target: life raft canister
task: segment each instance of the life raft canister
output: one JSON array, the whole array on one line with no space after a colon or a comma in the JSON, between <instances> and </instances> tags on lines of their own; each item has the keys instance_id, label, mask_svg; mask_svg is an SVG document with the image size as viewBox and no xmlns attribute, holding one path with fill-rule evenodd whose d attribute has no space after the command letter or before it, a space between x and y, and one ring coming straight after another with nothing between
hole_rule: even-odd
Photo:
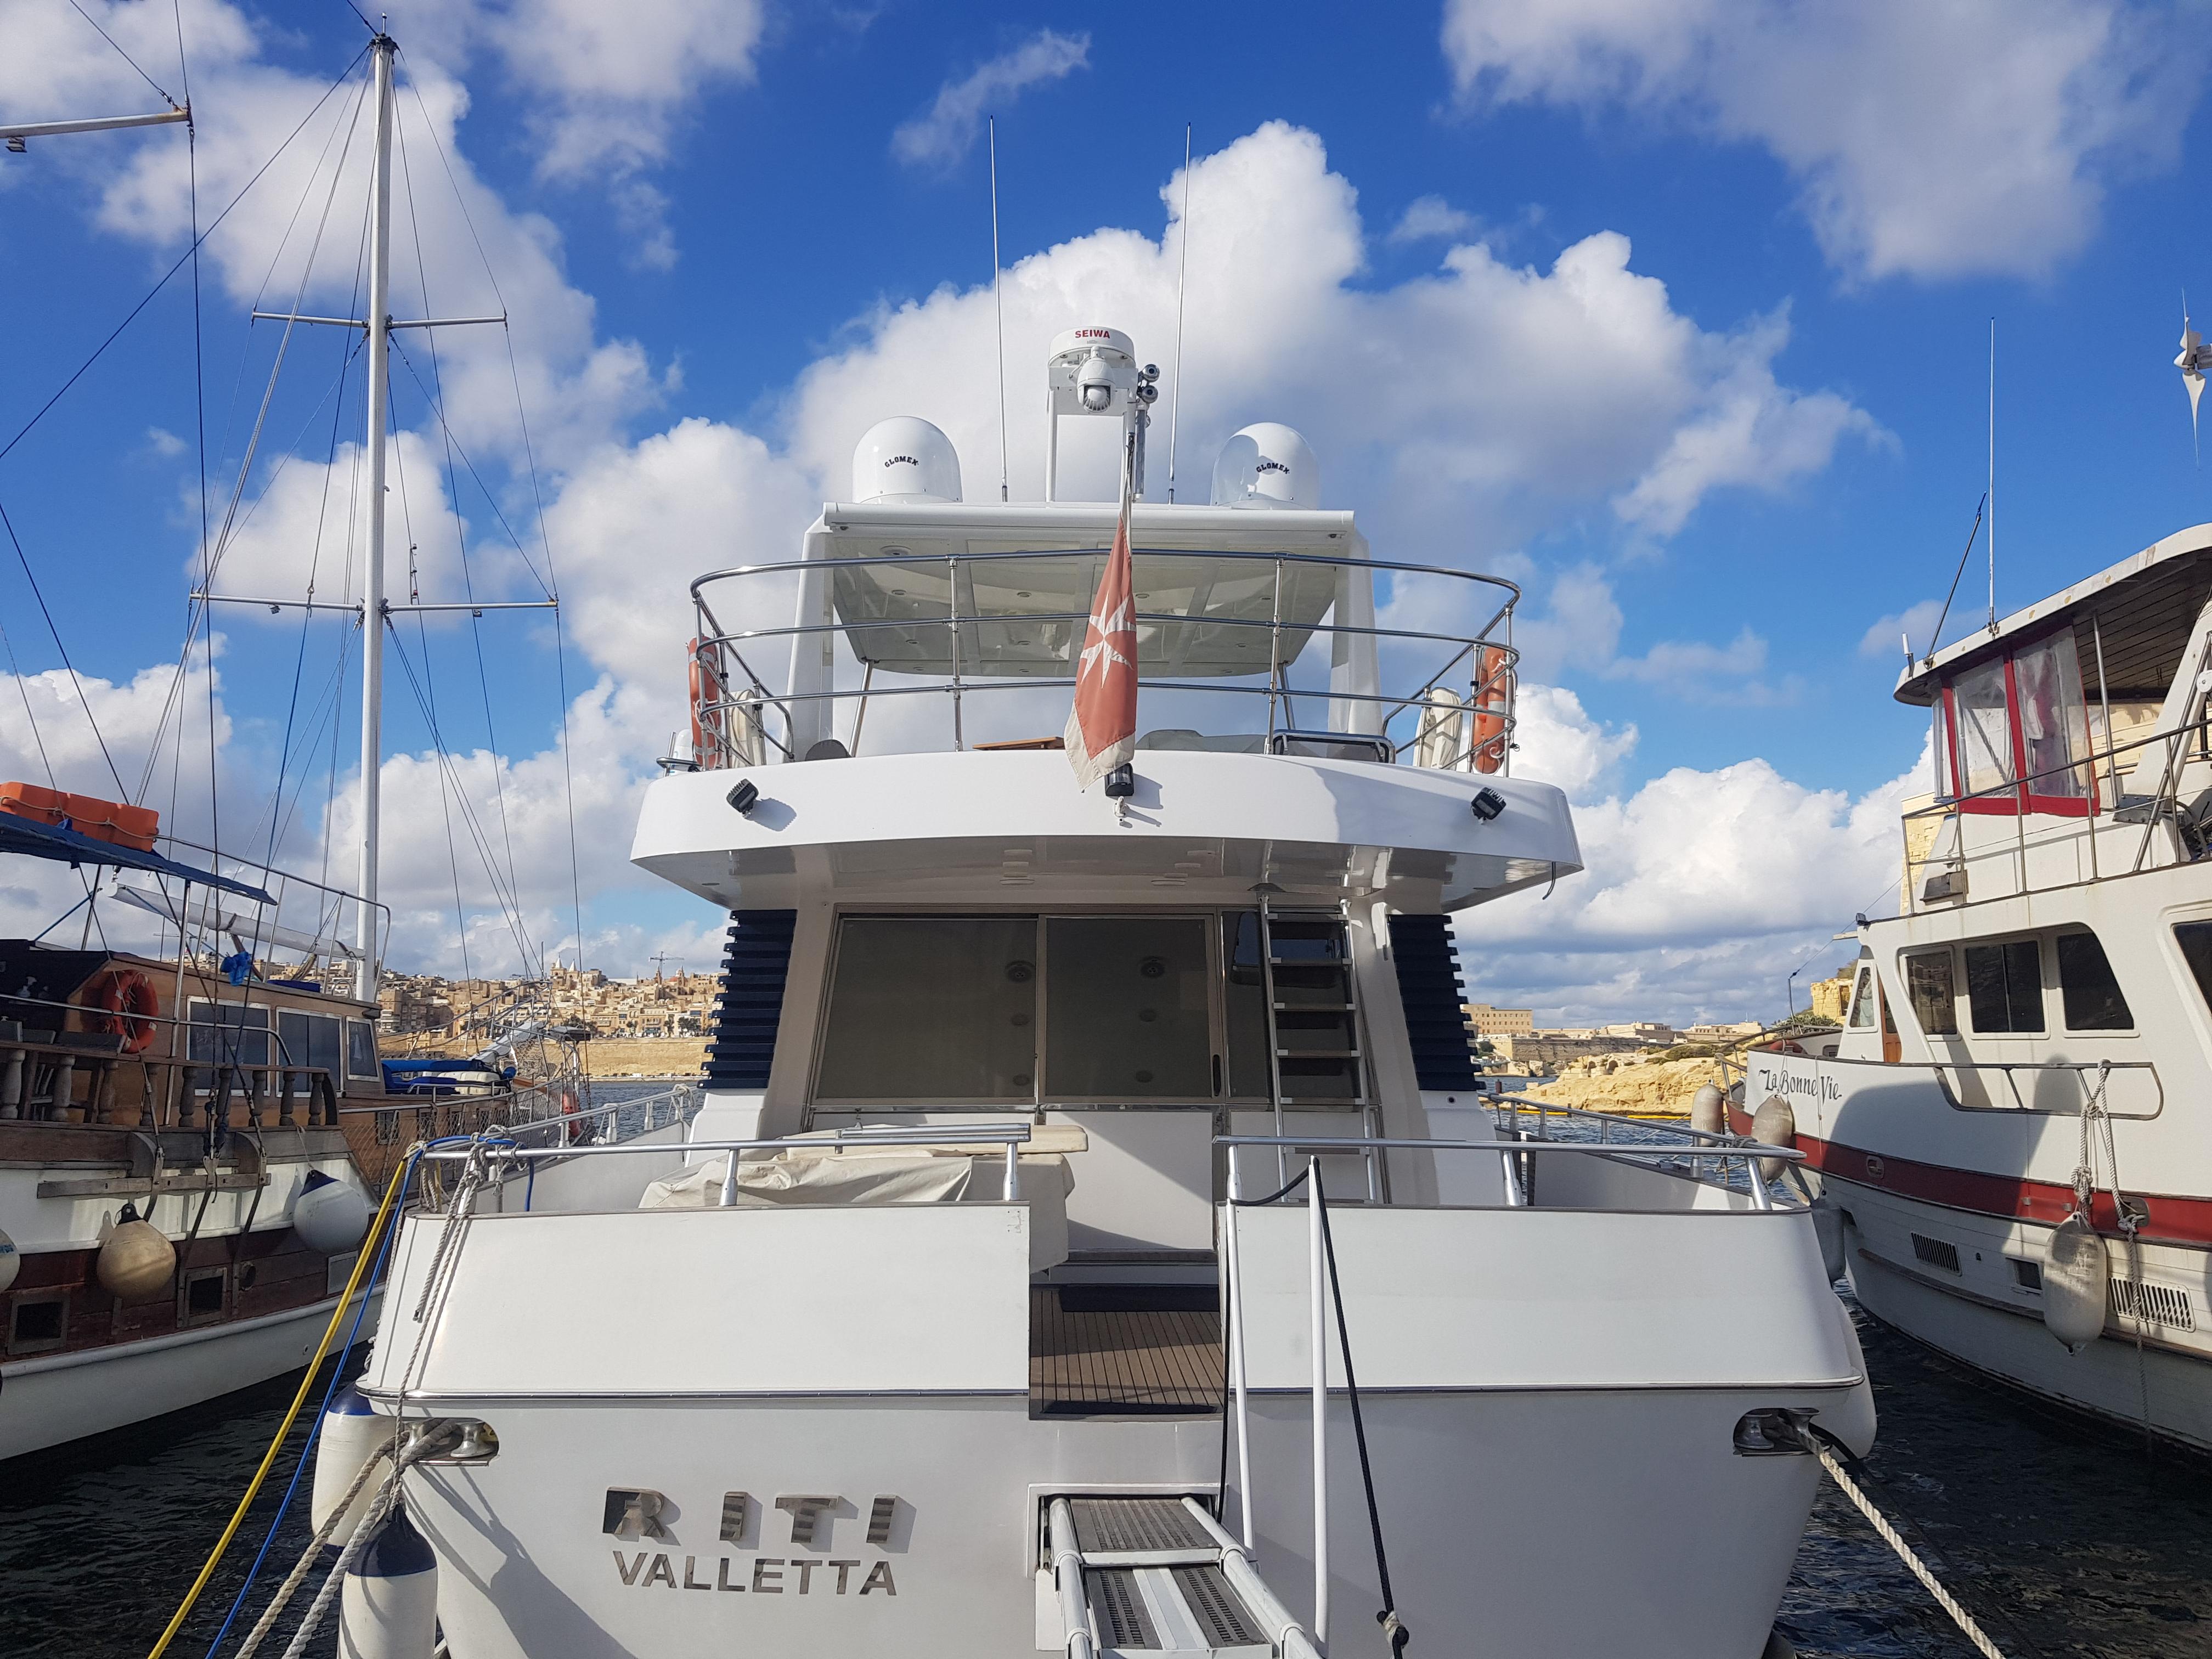
<instances>
[{"instance_id":1,"label":"life raft canister","mask_svg":"<svg viewBox=\"0 0 2212 1659\"><path fill-rule=\"evenodd\" d=\"M702 768L715 769L726 763L728 743L727 688L722 676L697 637L689 646L690 729L694 758Z\"/></svg>"},{"instance_id":2,"label":"life raft canister","mask_svg":"<svg viewBox=\"0 0 2212 1659\"><path fill-rule=\"evenodd\" d=\"M157 994L149 979L136 969L117 968L105 971L93 981L85 992L90 1004L100 1011L89 1016L87 1024L96 1032L123 1036L122 1052L137 1054L152 1045L160 1010Z\"/></svg>"},{"instance_id":3,"label":"life raft canister","mask_svg":"<svg viewBox=\"0 0 2212 1659\"><path fill-rule=\"evenodd\" d=\"M1511 698L1511 677L1504 648L1487 645L1479 653L1471 702L1474 716L1474 766L1482 774L1497 774L1504 764L1508 747L1507 720Z\"/></svg>"}]
</instances>

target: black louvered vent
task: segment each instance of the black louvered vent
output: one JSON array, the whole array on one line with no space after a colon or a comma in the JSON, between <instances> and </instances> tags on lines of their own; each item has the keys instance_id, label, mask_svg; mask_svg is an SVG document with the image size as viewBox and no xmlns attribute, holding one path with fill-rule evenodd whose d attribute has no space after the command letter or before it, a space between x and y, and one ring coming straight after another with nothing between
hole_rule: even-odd
<instances>
[{"instance_id":1,"label":"black louvered vent","mask_svg":"<svg viewBox=\"0 0 2212 1659\"><path fill-rule=\"evenodd\" d=\"M797 914L791 909L733 912L703 1077L709 1088L765 1090L772 1066Z\"/></svg>"},{"instance_id":2,"label":"black louvered vent","mask_svg":"<svg viewBox=\"0 0 2212 1659\"><path fill-rule=\"evenodd\" d=\"M1471 1036L1464 1010L1464 996L1449 922L1443 915L1400 915L1390 917L1391 945L1419 1086L1424 1091L1471 1091L1477 1087Z\"/></svg>"}]
</instances>

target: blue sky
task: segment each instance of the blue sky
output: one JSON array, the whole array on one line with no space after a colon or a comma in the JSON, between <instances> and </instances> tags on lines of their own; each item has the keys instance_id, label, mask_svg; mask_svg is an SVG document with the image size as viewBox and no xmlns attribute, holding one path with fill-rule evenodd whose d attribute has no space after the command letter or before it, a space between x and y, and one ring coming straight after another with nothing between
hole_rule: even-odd
<instances>
[{"instance_id":1,"label":"blue sky","mask_svg":"<svg viewBox=\"0 0 2212 1659\"><path fill-rule=\"evenodd\" d=\"M514 316L514 368L495 331L446 349L450 425L483 482L454 465L406 366L393 374L425 598L459 589L449 507L465 519L479 593L532 598L547 539L562 568L587 957L631 970L659 948L705 963L714 920L622 869L636 787L669 725L689 574L739 557L785 556L869 421L921 412L954 432L975 491L994 466L984 310L992 262L981 112L1000 120L1001 238L1018 317L1008 384L1024 409L1038 331L1104 320L1167 363L1169 185L1190 122L1197 155L1182 465L1194 470L1244 420L1284 419L1315 438L1330 503L1358 508L1379 556L1500 568L1528 588L1528 769L1571 787L1592 865L1542 908L1524 901L1462 927L1477 990L1562 1018L1775 1012L1782 976L1894 882L1897 784L1920 754L1922 720L1890 702L1899 618L1942 595L1983 487L1988 325L1998 323L1998 605L2025 604L2208 514L2172 358L2185 285L2211 294L2201 32L2175 9L2066 0L1942 9L1707 3L1376 8L1018 8L480 0L395 14L409 179L395 308L420 306L410 236L419 226L433 309ZM182 639L198 522L193 313L188 270L0 465L0 496L133 785ZM0 160L0 265L12 324L0 337L0 442L15 432L187 246L184 139L166 130L52 142ZM567 882L559 677L543 613L514 612L423 636L455 790L513 854L517 923L466 902L474 967L576 943ZM325 198L332 204L308 308L345 301L360 229L358 189L330 187L348 84L207 246L199 304L210 509L219 525L278 337L244 315L264 275L282 310ZM293 719L292 853L319 859L325 798L343 830L352 734L314 723L343 625L220 615L217 764L226 846L255 831ZM343 4L265 9L203 0L180 8L197 108L202 221L231 198L360 50L363 30ZM297 596L321 522L320 592L343 580L344 512L325 493L341 338L295 337L218 587ZM394 664L395 961L458 969L437 744ZM0 111L23 120L148 106L155 94L64 0L21 0L0 16ZM0 546L0 617L28 684L0 688L0 764L38 780L25 695L65 786L97 793L110 781L10 548ZM166 89L179 93L176 21L166 3L85 5ZM70 896L28 879L0 901L34 932ZM208 708L202 684L179 807L205 793ZM1978 548L1948 634L1986 605ZM509 374L522 381L539 479L526 468ZM464 822L464 889L485 884Z\"/></svg>"}]
</instances>

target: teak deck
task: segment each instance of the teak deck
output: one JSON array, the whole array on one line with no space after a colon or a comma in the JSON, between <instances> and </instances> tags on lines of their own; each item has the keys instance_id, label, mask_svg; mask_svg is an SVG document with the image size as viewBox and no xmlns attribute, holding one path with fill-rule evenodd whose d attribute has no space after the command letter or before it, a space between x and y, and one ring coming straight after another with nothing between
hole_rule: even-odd
<instances>
[{"instance_id":1,"label":"teak deck","mask_svg":"<svg viewBox=\"0 0 2212 1659\"><path fill-rule=\"evenodd\" d=\"M1030 1382L1032 1412L1056 1415L1128 1413L1212 1413L1222 1408L1223 1359L1218 1314L1212 1310L1143 1306L1142 1292L1126 1297L1077 1292L1068 1299L1091 1305L1066 1308L1058 1286L1032 1289Z\"/></svg>"}]
</instances>

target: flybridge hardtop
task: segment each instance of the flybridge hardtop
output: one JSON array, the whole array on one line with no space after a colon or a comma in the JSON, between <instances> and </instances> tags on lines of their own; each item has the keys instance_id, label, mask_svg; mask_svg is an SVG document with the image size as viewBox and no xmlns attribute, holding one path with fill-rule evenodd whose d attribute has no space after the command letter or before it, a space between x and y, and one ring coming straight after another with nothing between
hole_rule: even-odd
<instances>
[{"instance_id":1,"label":"flybridge hardtop","mask_svg":"<svg viewBox=\"0 0 2212 1659\"><path fill-rule=\"evenodd\" d=\"M793 557L710 573L694 582L690 729L677 737L641 816L632 857L639 864L729 908L784 906L823 872L848 892L891 883L1157 881L1195 896L1237 896L1261 883L1452 910L1576 872L1580 854L1560 792L1515 776L1514 584L1440 562L1375 560L1351 513L1321 506L1318 462L1295 430L1269 422L1246 428L1223 446L1203 504L1148 498L1142 444L1150 382L1118 333L1077 330L1054 342L1045 501L964 501L958 456L941 430L914 416L881 422L855 447L852 501L827 504ZM1114 501L1062 500L1061 427L1091 416L1128 435L1139 725L1127 779L1085 793L1068 774L1060 734L1119 509ZM1376 584L1388 584L1395 614L1378 618Z\"/></svg>"}]
</instances>

